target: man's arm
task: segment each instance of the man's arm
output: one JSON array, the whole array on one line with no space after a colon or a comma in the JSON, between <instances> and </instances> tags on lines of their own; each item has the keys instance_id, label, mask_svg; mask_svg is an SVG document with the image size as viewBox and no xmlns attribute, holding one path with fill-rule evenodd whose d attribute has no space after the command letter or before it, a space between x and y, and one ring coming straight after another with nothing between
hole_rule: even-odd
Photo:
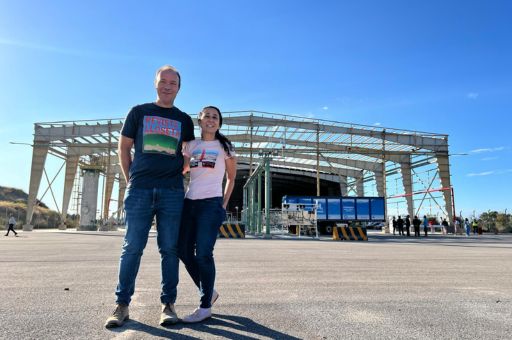
<instances>
[{"instance_id":1,"label":"man's arm","mask_svg":"<svg viewBox=\"0 0 512 340\"><path fill-rule=\"evenodd\" d=\"M124 176L127 184L129 182L129 169L132 162L131 151L134 141L133 139L125 136L121 135L119 140L118 147L119 162Z\"/></svg>"},{"instance_id":2,"label":"man's arm","mask_svg":"<svg viewBox=\"0 0 512 340\"><path fill-rule=\"evenodd\" d=\"M232 157L225 160L226 167L226 171L227 177L225 185L224 194L223 204L223 208L226 209L228 203L234 187L237 168L237 164L236 157Z\"/></svg>"}]
</instances>

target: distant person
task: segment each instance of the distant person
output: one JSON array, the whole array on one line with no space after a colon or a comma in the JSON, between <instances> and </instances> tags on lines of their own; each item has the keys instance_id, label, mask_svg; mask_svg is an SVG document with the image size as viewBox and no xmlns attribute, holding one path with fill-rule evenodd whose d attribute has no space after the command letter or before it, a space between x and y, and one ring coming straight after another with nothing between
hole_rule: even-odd
<instances>
[{"instance_id":1,"label":"distant person","mask_svg":"<svg viewBox=\"0 0 512 340\"><path fill-rule=\"evenodd\" d=\"M411 236L410 232L411 222L410 217L411 216L407 215L405 221L405 226L407 234L407 237L410 237Z\"/></svg>"},{"instance_id":2,"label":"distant person","mask_svg":"<svg viewBox=\"0 0 512 340\"><path fill-rule=\"evenodd\" d=\"M477 219L473 219L472 226L473 230L473 234L476 235L478 231L478 221Z\"/></svg>"},{"instance_id":3,"label":"distant person","mask_svg":"<svg viewBox=\"0 0 512 340\"><path fill-rule=\"evenodd\" d=\"M200 322L212 316L212 305L219 296L214 287L216 271L213 253L219 229L226 217L226 208L235 184L236 170L236 155L230 141L218 131L222 125L222 115L219 109L213 106L207 106L199 113L198 122L201 129L201 139L192 141L184 147L183 152L185 159L184 172L190 171L190 180L188 189L185 196L179 241L179 255L192 279L199 290L200 296L200 306L192 313L184 317L182 322L189 323ZM223 190L224 177L226 179Z\"/></svg>"},{"instance_id":4,"label":"distant person","mask_svg":"<svg viewBox=\"0 0 512 340\"><path fill-rule=\"evenodd\" d=\"M464 224L465 228L466 236L468 237L470 236L471 228L470 223L468 219L469 218L465 218Z\"/></svg>"},{"instance_id":5,"label":"distant person","mask_svg":"<svg viewBox=\"0 0 512 340\"><path fill-rule=\"evenodd\" d=\"M14 229L14 228L16 224L16 218L15 220L14 216L10 215L10 217L8 221L8 229L6 234L4 235L7 236L8 236L10 231L12 230L16 237L18 236L17 232Z\"/></svg>"},{"instance_id":6,"label":"distant person","mask_svg":"<svg viewBox=\"0 0 512 340\"><path fill-rule=\"evenodd\" d=\"M443 227L443 233L446 234L447 234L449 225L446 219L444 217L443 220L441 224Z\"/></svg>"},{"instance_id":7,"label":"distant person","mask_svg":"<svg viewBox=\"0 0 512 340\"><path fill-rule=\"evenodd\" d=\"M399 233L399 235L404 236L404 220L400 217L402 216L398 216L397 224Z\"/></svg>"},{"instance_id":8,"label":"distant person","mask_svg":"<svg viewBox=\"0 0 512 340\"><path fill-rule=\"evenodd\" d=\"M429 223L428 219L426 215L424 215L423 220L424 236L427 237L428 237L428 231Z\"/></svg>"},{"instance_id":9,"label":"distant person","mask_svg":"<svg viewBox=\"0 0 512 340\"><path fill-rule=\"evenodd\" d=\"M460 223L458 218L455 218L454 225L454 234L456 234L460 232Z\"/></svg>"},{"instance_id":10,"label":"distant person","mask_svg":"<svg viewBox=\"0 0 512 340\"><path fill-rule=\"evenodd\" d=\"M153 220L156 216L157 243L161 261L161 289L160 300L162 304L160 319L160 325L176 324L179 320L174 307L177 294L177 287L179 275L178 241L183 203L184 199L183 172L184 161L182 153L182 145L194 139L194 127L191 117L174 106L174 101L179 91L181 83L180 75L174 67L166 65L157 70L154 83L157 94L156 102L134 106L128 114L122 128L118 146L119 162L125 179L128 184L124 204L126 215L126 231L119 264L119 277L116 292L116 308L104 325L109 328L121 326L129 316L129 305L135 290L135 283L143 251L146 245ZM131 151L133 146L135 151L132 159Z\"/></svg>"},{"instance_id":11,"label":"distant person","mask_svg":"<svg viewBox=\"0 0 512 340\"><path fill-rule=\"evenodd\" d=\"M483 222L481 221L479 221L477 229L477 232L479 236L483 234Z\"/></svg>"},{"instance_id":12,"label":"distant person","mask_svg":"<svg viewBox=\"0 0 512 340\"><path fill-rule=\"evenodd\" d=\"M412 222L414 229L415 237L420 237L420 230L421 220L419 220L417 216L414 216L414 218Z\"/></svg>"},{"instance_id":13,"label":"distant person","mask_svg":"<svg viewBox=\"0 0 512 340\"><path fill-rule=\"evenodd\" d=\"M393 235L395 235L395 232L397 228L397 222L395 218L395 217L394 215L392 219Z\"/></svg>"}]
</instances>

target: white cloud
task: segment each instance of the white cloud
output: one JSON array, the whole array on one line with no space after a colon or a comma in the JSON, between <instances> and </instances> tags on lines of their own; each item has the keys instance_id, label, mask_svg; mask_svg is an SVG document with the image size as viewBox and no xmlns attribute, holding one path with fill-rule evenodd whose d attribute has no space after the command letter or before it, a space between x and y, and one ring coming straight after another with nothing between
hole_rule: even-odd
<instances>
[{"instance_id":1,"label":"white cloud","mask_svg":"<svg viewBox=\"0 0 512 340\"><path fill-rule=\"evenodd\" d=\"M377 122L372 125L376 126L380 126L382 124L379 122Z\"/></svg>"},{"instance_id":2,"label":"white cloud","mask_svg":"<svg viewBox=\"0 0 512 340\"><path fill-rule=\"evenodd\" d=\"M466 97L469 99L475 100L476 99L479 97L479 93L474 92L470 92L466 94Z\"/></svg>"},{"instance_id":3,"label":"white cloud","mask_svg":"<svg viewBox=\"0 0 512 340\"><path fill-rule=\"evenodd\" d=\"M486 172L474 173L470 173L467 175L468 177L483 176L487 176L491 175L495 173L495 171L484 171Z\"/></svg>"},{"instance_id":4,"label":"white cloud","mask_svg":"<svg viewBox=\"0 0 512 340\"><path fill-rule=\"evenodd\" d=\"M500 147L490 148L482 148L471 150L470 153L476 153L493 152L501 151L505 150L505 147L501 146Z\"/></svg>"},{"instance_id":5,"label":"white cloud","mask_svg":"<svg viewBox=\"0 0 512 340\"><path fill-rule=\"evenodd\" d=\"M512 169L498 169L500 170L483 171L485 172L475 173L470 173L466 175L469 177L486 176L493 175L503 175L512 173Z\"/></svg>"},{"instance_id":6,"label":"white cloud","mask_svg":"<svg viewBox=\"0 0 512 340\"><path fill-rule=\"evenodd\" d=\"M485 157L480 160L482 161L489 161L499 159L499 157Z\"/></svg>"},{"instance_id":7,"label":"white cloud","mask_svg":"<svg viewBox=\"0 0 512 340\"><path fill-rule=\"evenodd\" d=\"M326 106L322 107L323 110L327 110L330 109Z\"/></svg>"},{"instance_id":8,"label":"white cloud","mask_svg":"<svg viewBox=\"0 0 512 340\"><path fill-rule=\"evenodd\" d=\"M130 55L124 54L109 53L108 51L100 51L81 50L42 44L25 41L6 39L0 36L0 45L11 46L27 49L44 51L46 52L55 53L74 56L78 56L94 58L123 59L129 59L135 57Z\"/></svg>"}]
</instances>

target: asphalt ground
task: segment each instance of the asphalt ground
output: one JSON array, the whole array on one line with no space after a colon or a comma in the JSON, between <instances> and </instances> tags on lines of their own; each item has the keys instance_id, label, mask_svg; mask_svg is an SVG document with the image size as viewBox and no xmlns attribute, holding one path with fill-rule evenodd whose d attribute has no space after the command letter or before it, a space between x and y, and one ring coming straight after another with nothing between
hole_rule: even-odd
<instances>
[{"instance_id":1,"label":"asphalt ground","mask_svg":"<svg viewBox=\"0 0 512 340\"><path fill-rule=\"evenodd\" d=\"M213 317L201 324L164 327L158 325L160 309L159 298L160 268L155 236L152 231L142 262L130 311L130 320L120 329L104 329L104 321L114 308L114 294L123 232L32 231L20 233L20 237L0 237L0 339L211 339L215 338L244 339L512 339L512 235L456 236L435 236L417 239L372 233L367 242L320 240L284 238L267 240L249 237L245 239L219 239L216 246L217 279L216 288L221 295L213 310ZM176 307L179 315L184 316L198 306L198 294L182 265Z\"/></svg>"}]
</instances>

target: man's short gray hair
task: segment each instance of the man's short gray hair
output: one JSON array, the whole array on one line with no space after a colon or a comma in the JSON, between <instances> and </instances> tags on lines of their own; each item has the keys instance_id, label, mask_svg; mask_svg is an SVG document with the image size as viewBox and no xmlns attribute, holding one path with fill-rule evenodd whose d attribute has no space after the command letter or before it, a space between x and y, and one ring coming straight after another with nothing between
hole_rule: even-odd
<instances>
[{"instance_id":1,"label":"man's short gray hair","mask_svg":"<svg viewBox=\"0 0 512 340\"><path fill-rule=\"evenodd\" d=\"M179 82L178 85L178 89L181 85L181 77L179 71L174 67L170 65L165 65L161 67L156 71L155 78L154 83L155 81L155 87L157 84L157 80L160 74L165 71L169 71L169 70L174 72L177 74Z\"/></svg>"}]
</instances>

